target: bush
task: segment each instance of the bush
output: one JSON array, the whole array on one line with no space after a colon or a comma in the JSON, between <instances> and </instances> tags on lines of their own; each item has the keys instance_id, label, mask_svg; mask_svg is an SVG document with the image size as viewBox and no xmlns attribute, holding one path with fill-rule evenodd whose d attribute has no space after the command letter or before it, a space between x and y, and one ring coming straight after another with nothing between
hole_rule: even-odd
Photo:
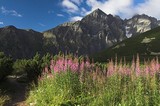
<instances>
[{"instance_id":1,"label":"bush","mask_svg":"<svg viewBox=\"0 0 160 106\"><path fill-rule=\"evenodd\" d=\"M16 75L21 75L25 73L26 74L27 74L28 81L30 82L35 81L33 82L37 83L37 80L40 75L41 77L42 69L43 69L47 66L51 65L50 64L51 56L52 55L48 54L45 55L41 58L39 54L38 53L31 59L27 59L29 60L24 59L18 60L15 61L13 67L15 76Z\"/></svg>"},{"instance_id":2,"label":"bush","mask_svg":"<svg viewBox=\"0 0 160 106\"><path fill-rule=\"evenodd\" d=\"M0 52L0 80L3 80L7 75L11 74L13 70L12 66L13 64L13 60L9 57L8 57L2 52Z\"/></svg>"},{"instance_id":3,"label":"bush","mask_svg":"<svg viewBox=\"0 0 160 106\"><path fill-rule=\"evenodd\" d=\"M28 61L24 59L20 60L16 60L13 65L14 72L12 73L16 75L21 75L25 73L26 73L27 65L27 63Z\"/></svg>"}]
</instances>

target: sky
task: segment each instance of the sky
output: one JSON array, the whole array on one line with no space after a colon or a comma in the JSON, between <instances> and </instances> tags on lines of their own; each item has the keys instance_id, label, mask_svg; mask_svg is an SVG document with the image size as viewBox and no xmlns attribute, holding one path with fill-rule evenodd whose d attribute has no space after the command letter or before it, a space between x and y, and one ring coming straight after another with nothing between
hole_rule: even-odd
<instances>
[{"instance_id":1,"label":"sky","mask_svg":"<svg viewBox=\"0 0 160 106\"><path fill-rule=\"evenodd\" d=\"M57 26L58 25L67 22L75 21L80 20L85 16L93 11L98 8L105 12L107 14L118 15L123 19L127 18L131 18L133 15L138 14L146 14L150 16L155 17L160 20L160 0L0 0L0 27L8 26L9 25L13 25L17 27L17 28L26 29L31 29L42 32Z\"/></svg>"}]
</instances>

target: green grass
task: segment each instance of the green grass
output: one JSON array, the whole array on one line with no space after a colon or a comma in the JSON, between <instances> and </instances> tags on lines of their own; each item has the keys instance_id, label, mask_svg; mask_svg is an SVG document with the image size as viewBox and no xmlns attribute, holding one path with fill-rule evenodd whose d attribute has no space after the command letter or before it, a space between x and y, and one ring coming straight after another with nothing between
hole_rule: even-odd
<instances>
[{"instance_id":1,"label":"green grass","mask_svg":"<svg viewBox=\"0 0 160 106\"><path fill-rule=\"evenodd\" d=\"M94 72L86 72L82 73L79 75L75 73L71 73L70 71L59 74L55 74L53 78L48 78L46 77L39 82L39 86L32 89L27 100L28 105L35 104L33 105L40 106L47 106L45 105L52 106L158 106L160 103L160 86L159 81L156 76L138 76L134 75L134 74L130 76L123 76L116 74L112 76L108 77L99 72L98 73Z\"/></svg>"},{"instance_id":2,"label":"green grass","mask_svg":"<svg viewBox=\"0 0 160 106\"><path fill-rule=\"evenodd\" d=\"M135 57L137 54L137 53L139 54L142 61L145 59L143 58L152 58L156 56L154 55L160 55L160 54L154 54L156 53L160 53L160 46L159 48L160 42L159 43L160 39L160 27L158 27L154 29L146 32L142 34L132 37L121 42L109 48L108 49L98 53L93 56L92 56L95 60L96 61L102 62L107 61L107 59L113 58L117 55L118 58L123 57L125 56L126 60L132 60L134 54ZM151 41L151 42L142 43L145 38L147 39L154 38Z\"/></svg>"},{"instance_id":3,"label":"green grass","mask_svg":"<svg viewBox=\"0 0 160 106\"><path fill-rule=\"evenodd\" d=\"M9 96L5 95L2 95L1 90L0 92L0 106L3 106L5 102L9 100L10 99Z\"/></svg>"}]
</instances>

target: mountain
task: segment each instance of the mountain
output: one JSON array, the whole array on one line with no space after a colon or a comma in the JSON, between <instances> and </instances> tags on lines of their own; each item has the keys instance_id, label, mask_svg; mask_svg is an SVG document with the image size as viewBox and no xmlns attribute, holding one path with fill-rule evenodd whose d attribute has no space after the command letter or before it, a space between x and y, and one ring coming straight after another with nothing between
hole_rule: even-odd
<instances>
[{"instance_id":1,"label":"mountain","mask_svg":"<svg viewBox=\"0 0 160 106\"><path fill-rule=\"evenodd\" d=\"M55 44L57 48L57 50L62 51L66 51L74 53L83 54L91 54L109 47L116 43L121 41L126 38L125 33L124 21L118 17L113 17L115 16L105 14L104 12L99 9L98 9L86 16L80 21L67 23L60 25L54 28L44 32L44 36L46 40L46 41L51 42L49 43L53 45Z\"/></svg>"},{"instance_id":2,"label":"mountain","mask_svg":"<svg viewBox=\"0 0 160 106\"><path fill-rule=\"evenodd\" d=\"M125 20L126 34L127 37L129 37L137 35L150 30L159 26L160 26L160 20L159 22L156 18L148 16L144 14L140 15L136 15L131 18L127 20Z\"/></svg>"},{"instance_id":3,"label":"mountain","mask_svg":"<svg viewBox=\"0 0 160 106\"><path fill-rule=\"evenodd\" d=\"M17 29L16 27L12 26L6 26L8 27L0 28L0 51L3 51L5 54L10 55L14 58L29 58L35 55L36 52L40 52L42 51L43 43L43 34L35 31L33 30L29 30Z\"/></svg>"},{"instance_id":4,"label":"mountain","mask_svg":"<svg viewBox=\"0 0 160 106\"><path fill-rule=\"evenodd\" d=\"M44 33L37 32L31 29L29 30L19 29L13 26L9 26L2 28L0 28L0 51L2 51L9 55L10 55L16 59L19 58L29 58L33 56L37 52L38 52L43 55L44 54L48 52L53 54L57 54L60 50L64 53L68 52L80 55L89 55L97 53L106 49L128 38L129 37L134 37L137 35L152 29L156 27L160 26L160 21L153 17L148 16L143 14L141 15L136 15L129 19L125 19L125 20L122 19L118 16L114 16L110 14L107 14L100 10L101 9L96 9L96 10L84 17L81 21L71 22L66 23L59 25L56 27L43 32Z\"/></svg>"},{"instance_id":5,"label":"mountain","mask_svg":"<svg viewBox=\"0 0 160 106\"><path fill-rule=\"evenodd\" d=\"M160 25L160 21L153 17L148 16L143 14L141 15L136 15L129 19L125 19L125 20L122 19L118 16L114 16L110 14L108 14L108 15L99 9L97 9L91 13L83 18L81 21L71 22L62 24L56 27L46 31L44 31L44 37L47 42L46 46L48 44L52 47L54 46L54 49L56 48L57 51L63 51L63 52L67 51L73 53L77 53L81 55L88 54L90 55L110 47L115 44L125 39L142 33L157 27ZM52 48L48 49L53 51L53 50Z\"/></svg>"},{"instance_id":6,"label":"mountain","mask_svg":"<svg viewBox=\"0 0 160 106\"><path fill-rule=\"evenodd\" d=\"M160 46L159 48L160 42L160 27L158 27L151 30L137 36L132 37L125 40L109 48L94 55L93 57L95 60L96 61L107 61L107 59L113 58L117 55L118 58L124 57L128 60L132 60L133 56L136 56L137 54L138 53L142 59L140 60L144 60L144 58L149 58L157 56L160 56Z\"/></svg>"}]
</instances>

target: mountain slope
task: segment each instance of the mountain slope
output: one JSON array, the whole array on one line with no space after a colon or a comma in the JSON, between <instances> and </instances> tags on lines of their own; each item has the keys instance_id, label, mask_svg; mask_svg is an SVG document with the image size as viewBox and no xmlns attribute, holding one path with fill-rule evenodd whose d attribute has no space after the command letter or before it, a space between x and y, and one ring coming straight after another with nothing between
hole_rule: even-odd
<instances>
[{"instance_id":1,"label":"mountain slope","mask_svg":"<svg viewBox=\"0 0 160 106\"><path fill-rule=\"evenodd\" d=\"M65 52L66 51L74 53L77 53L81 55L87 54L91 54L109 47L114 44L121 41L126 38L125 35L125 29L123 20L118 17L113 17L115 16L105 14L104 12L99 9L98 9L86 16L80 21L70 23L66 23L58 26L54 28L44 32L45 39L53 45L56 44L57 50ZM54 38L54 42L53 40Z\"/></svg>"},{"instance_id":2,"label":"mountain slope","mask_svg":"<svg viewBox=\"0 0 160 106\"><path fill-rule=\"evenodd\" d=\"M135 57L137 54L137 53L139 54L141 58L146 58L158 56L160 55L160 46L159 48L160 42L160 27L158 27L151 30L137 36L132 37L125 40L113 46L108 49L101 52L95 55L94 57L96 61L105 61L110 58L115 58L116 54L119 57L124 57L124 56L129 60L131 60L134 54Z\"/></svg>"},{"instance_id":3,"label":"mountain slope","mask_svg":"<svg viewBox=\"0 0 160 106\"><path fill-rule=\"evenodd\" d=\"M146 15L138 15L131 17L133 18L123 20L120 17L105 13L99 9L96 9L96 10L84 17L81 21L71 22L66 23L59 25L56 27L49 30L42 32L44 33L37 32L33 30L29 30L17 29L17 28L13 26L3 27L5 28L0 28L0 51L2 51L9 55L10 55L16 59L19 58L29 58L33 56L37 51L41 54L43 54L49 52L49 53L56 54L61 51L64 53L68 52L80 55L90 55L99 52L108 48L115 44L124 40L128 37L134 37L134 36L144 32L152 29L160 25L160 21L159 21L153 17L150 17Z\"/></svg>"},{"instance_id":4,"label":"mountain slope","mask_svg":"<svg viewBox=\"0 0 160 106\"><path fill-rule=\"evenodd\" d=\"M122 20L120 17L111 15L111 14L108 15L99 9L96 9L96 10L84 17L81 21L66 23L63 24L51 29L44 32L45 42L46 40L46 45L50 45L51 46L47 46L48 50L49 51L53 51L53 50L65 52L67 51L73 53L77 53L80 55L90 55L108 48L117 43L120 42L128 37L131 37L142 33L152 29L159 26L159 22L156 18L145 15L144 14L140 15L136 15L129 19Z\"/></svg>"},{"instance_id":5,"label":"mountain slope","mask_svg":"<svg viewBox=\"0 0 160 106\"><path fill-rule=\"evenodd\" d=\"M6 26L8 27L0 28L0 51L3 51L5 54L10 55L14 58L16 59L17 58L29 58L35 55L36 52L42 52L43 42L43 35L40 33L33 30L29 30L17 29L16 27L12 26Z\"/></svg>"}]
</instances>

